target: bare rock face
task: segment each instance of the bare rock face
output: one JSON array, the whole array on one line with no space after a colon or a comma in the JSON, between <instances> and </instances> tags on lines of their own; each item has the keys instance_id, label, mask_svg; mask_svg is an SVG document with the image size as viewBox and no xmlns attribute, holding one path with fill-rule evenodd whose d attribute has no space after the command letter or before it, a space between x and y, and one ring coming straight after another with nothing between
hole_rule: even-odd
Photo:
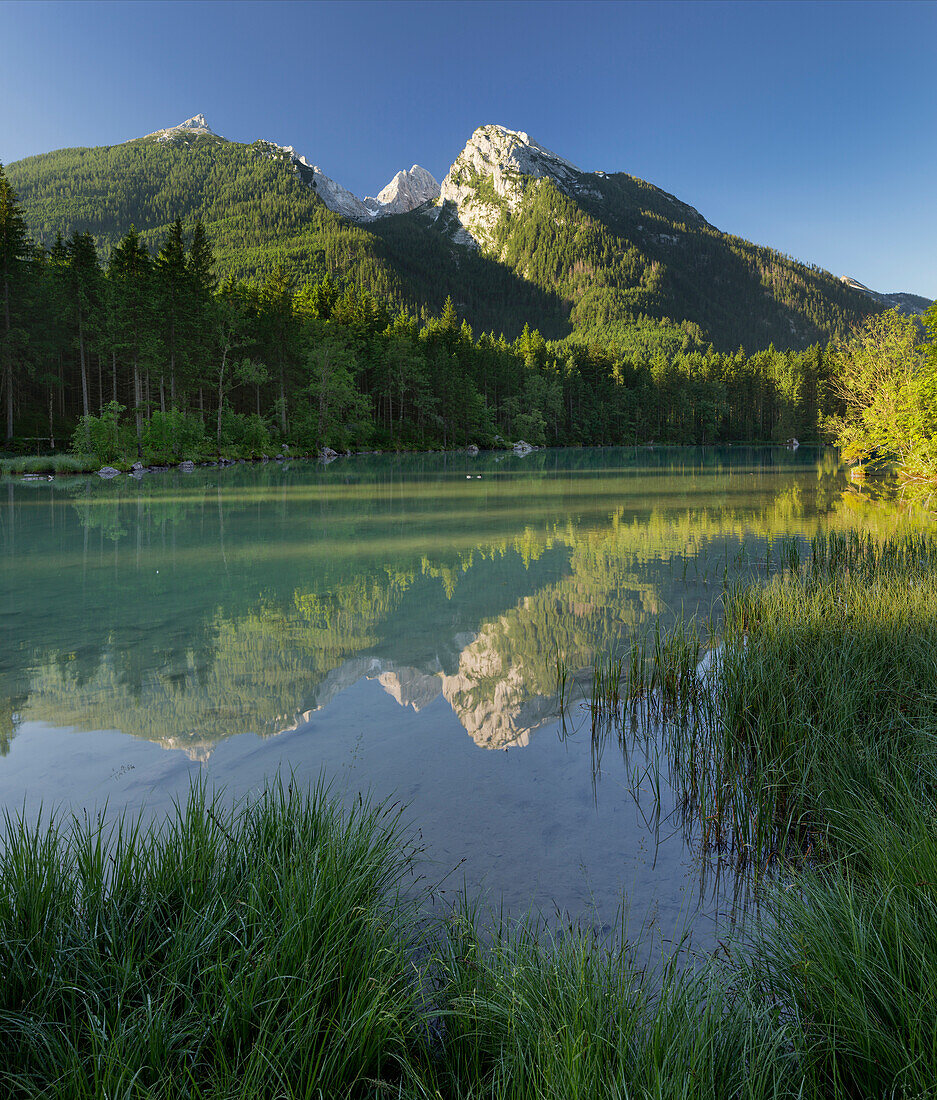
<instances>
[{"instance_id":1,"label":"bare rock face","mask_svg":"<svg viewBox=\"0 0 937 1100\"><path fill-rule=\"evenodd\" d=\"M297 154L292 146L281 146L273 142L261 139L253 144L261 155L282 160L290 165L301 181L314 190L330 210L356 221L368 221L371 216L366 206L354 194L327 175L318 166L313 164L304 156Z\"/></svg>"},{"instance_id":2,"label":"bare rock face","mask_svg":"<svg viewBox=\"0 0 937 1100\"><path fill-rule=\"evenodd\" d=\"M308 165L305 157L298 157L297 161L311 169L313 177L311 185L328 208L348 218L359 221L371 220L371 215L366 205L351 192L329 177L317 166Z\"/></svg>"},{"instance_id":3,"label":"bare rock face","mask_svg":"<svg viewBox=\"0 0 937 1100\"><path fill-rule=\"evenodd\" d=\"M413 165L410 171L400 171L376 197L366 197L363 201L322 172L318 166L310 165L305 157L297 157L290 147L282 151L290 154L303 179L314 188L327 207L337 213L354 220L364 222L375 220L389 215L408 212L438 196L440 187L434 177L419 165Z\"/></svg>"},{"instance_id":4,"label":"bare rock face","mask_svg":"<svg viewBox=\"0 0 937 1100\"><path fill-rule=\"evenodd\" d=\"M280 146L270 142L262 141L257 144L266 155L281 157L289 161L300 179L315 191L330 210L355 221L366 222L393 214L407 212L436 197L439 192L439 185L430 173L416 164L408 171L400 171L376 198L368 197L363 201L323 172L319 166L310 163L305 156L298 155L292 146Z\"/></svg>"},{"instance_id":5,"label":"bare rock face","mask_svg":"<svg viewBox=\"0 0 937 1100\"><path fill-rule=\"evenodd\" d=\"M389 215L407 212L437 197L439 193L439 184L427 170L415 164L407 171L399 171L376 197L368 197L363 201L289 146L283 146L265 139L260 139L252 145L260 155L280 159L288 163L305 184L315 190L329 209L355 221L366 222ZM220 143L225 141L211 129L203 114L198 114L177 125L146 135L160 143L173 142L187 145L190 139L205 136L216 137Z\"/></svg>"},{"instance_id":6,"label":"bare rock face","mask_svg":"<svg viewBox=\"0 0 937 1100\"><path fill-rule=\"evenodd\" d=\"M157 131L147 136L156 138L158 142L163 143L179 138L194 136L208 135L217 137L214 131L210 128L204 115L200 113L177 125Z\"/></svg>"},{"instance_id":7,"label":"bare rock face","mask_svg":"<svg viewBox=\"0 0 937 1100\"><path fill-rule=\"evenodd\" d=\"M376 677L384 690L388 694L401 706L410 707L417 713L438 697L442 689L442 682L440 676L415 669L398 666L392 662L385 662L382 670Z\"/></svg>"},{"instance_id":8,"label":"bare rock face","mask_svg":"<svg viewBox=\"0 0 937 1100\"><path fill-rule=\"evenodd\" d=\"M589 185L587 173L569 161L541 145L524 132L510 130L498 125L486 125L476 130L453 165L440 187L440 204L451 204L462 229L482 246L490 243L493 230L505 211L513 212L520 202L528 179L550 178L566 194L599 197L599 192Z\"/></svg>"},{"instance_id":9,"label":"bare rock face","mask_svg":"<svg viewBox=\"0 0 937 1100\"><path fill-rule=\"evenodd\" d=\"M366 197L364 202L372 217L378 217L407 212L439 196L440 186L430 172L415 163L409 171L401 171L381 190L376 198Z\"/></svg>"}]
</instances>

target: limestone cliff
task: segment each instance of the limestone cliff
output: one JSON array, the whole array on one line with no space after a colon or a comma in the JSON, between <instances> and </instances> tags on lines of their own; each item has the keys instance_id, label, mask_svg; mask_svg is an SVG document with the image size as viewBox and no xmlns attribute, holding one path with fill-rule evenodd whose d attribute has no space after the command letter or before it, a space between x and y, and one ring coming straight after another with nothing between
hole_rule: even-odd
<instances>
[{"instance_id":1,"label":"limestone cliff","mask_svg":"<svg viewBox=\"0 0 937 1100\"><path fill-rule=\"evenodd\" d=\"M600 193L590 184L589 175L571 162L541 145L524 132L510 130L500 125L486 125L477 129L455 161L441 186L439 200L442 207L449 205L462 228L475 242L484 245L490 242L493 230L505 211L513 213L519 204L529 180L550 179L568 195L601 198Z\"/></svg>"},{"instance_id":2,"label":"limestone cliff","mask_svg":"<svg viewBox=\"0 0 937 1100\"><path fill-rule=\"evenodd\" d=\"M424 203L437 198L440 192L440 187L435 178L425 169L415 163L409 171L400 171L394 177L379 193L376 198L366 197L364 203L372 217L376 217L409 212Z\"/></svg>"}]
</instances>

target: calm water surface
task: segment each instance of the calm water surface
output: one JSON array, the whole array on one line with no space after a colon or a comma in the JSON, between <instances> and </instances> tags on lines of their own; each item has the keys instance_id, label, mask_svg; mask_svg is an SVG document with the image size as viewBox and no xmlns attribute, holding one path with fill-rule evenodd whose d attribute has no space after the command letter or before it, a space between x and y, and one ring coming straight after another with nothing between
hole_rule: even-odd
<instances>
[{"instance_id":1,"label":"calm water surface","mask_svg":"<svg viewBox=\"0 0 937 1100\"><path fill-rule=\"evenodd\" d=\"M350 799L362 790L408 803L407 818L420 828L432 876L453 870L445 889L485 889L507 907L611 922L622 903L667 933L693 918L712 926L732 900L702 869L693 845L673 816L670 791L655 797L635 779L647 762L607 750L596 775L587 716L575 701L564 729L557 715L557 659L580 670L657 619L717 608L724 578L763 569L769 542L789 534L804 536L863 523L861 505L831 451L802 448L794 454L780 448L547 451L521 458L500 455L338 459L330 465L284 464L134 477L3 484L0 510L0 806L15 809L103 807L163 813L198 774L240 796L280 769L310 782L323 773Z\"/></svg>"}]
</instances>

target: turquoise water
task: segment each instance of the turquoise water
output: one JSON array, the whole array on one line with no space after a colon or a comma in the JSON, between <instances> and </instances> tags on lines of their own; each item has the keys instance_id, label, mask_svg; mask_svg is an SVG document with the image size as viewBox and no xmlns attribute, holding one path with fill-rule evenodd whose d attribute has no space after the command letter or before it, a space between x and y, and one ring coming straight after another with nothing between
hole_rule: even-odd
<instances>
[{"instance_id":1,"label":"turquoise water","mask_svg":"<svg viewBox=\"0 0 937 1100\"><path fill-rule=\"evenodd\" d=\"M339 459L331 464L272 464L131 477L2 483L0 495L0 806L33 814L39 808L165 811L198 775L240 796L280 769L308 781L323 773L350 799L363 790L403 802L425 848L426 872L450 892L483 890L514 913L529 909L610 923L624 901L634 917L658 922L666 935L701 911L710 922L731 906L731 894L702 869L692 838L681 830L668 789L645 798L639 774L647 762L607 750L597 775L583 705L574 699L566 725L557 721L557 660L574 671L589 668L595 655L620 651L634 631L680 614L716 612L724 580L761 570L775 539L865 523L861 503L831 451L803 448L794 453L778 448L539 451L525 458L492 454Z\"/></svg>"}]
</instances>

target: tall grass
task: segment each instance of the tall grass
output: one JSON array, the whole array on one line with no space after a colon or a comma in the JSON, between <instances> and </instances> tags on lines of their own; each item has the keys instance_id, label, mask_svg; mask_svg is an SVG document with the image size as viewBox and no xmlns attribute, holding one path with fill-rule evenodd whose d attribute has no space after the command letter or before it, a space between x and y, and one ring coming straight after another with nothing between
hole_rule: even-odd
<instances>
[{"instance_id":1,"label":"tall grass","mask_svg":"<svg viewBox=\"0 0 937 1100\"><path fill-rule=\"evenodd\" d=\"M819 854L831 844L830 812L873 796L875 789L909 768L933 770L937 745L937 542L918 534L882 541L854 533L816 537L807 548L789 539L774 548L779 570L765 581L724 588L720 627L681 619L666 632L656 627L633 640L626 656L595 662L591 705L593 744L603 747L612 728L625 750L635 739L659 742L657 755L704 849L733 852L741 863L764 862L786 853Z\"/></svg>"},{"instance_id":2,"label":"tall grass","mask_svg":"<svg viewBox=\"0 0 937 1100\"><path fill-rule=\"evenodd\" d=\"M739 870L777 859L779 871L762 890L763 913L744 971L720 978L720 989L757 989L798 1056L801 1095L812 1097L932 1097L937 1090L937 541L921 534L876 541L854 533L816 538L809 547L791 543L776 548L780 571L764 583L726 590L717 658L690 683L687 708L667 707L661 688L649 709L692 835L712 851L734 853ZM624 707L618 715L620 738L625 745L628 714ZM675 637L678 653L687 629L682 625Z\"/></svg>"},{"instance_id":3,"label":"tall grass","mask_svg":"<svg viewBox=\"0 0 937 1100\"><path fill-rule=\"evenodd\" d=\"M394 1083L422 1034L414 956L416 922L412 903L403 896L409 854L392 811L364 804L345 815L321 786L304 794L278 783L235 812L198 788L163 826L146 829L126 817L110 827L87 818L35 827L8 817L0 871L0 1088L5 1096L131 1097L340 1096L371 1094L379 1082Z\"/></svg>"},{"instance_id":4,"label":"tall grass","mask_svg":"<svg viewBox=\"0 0 937 1100\"><path fill-rule=\"evenodd\" d=\"M236 1097L390 1096L506 1100L574 1097L849 1100L937 1096L937 543L914 536L877 543L857 535L774 546L775 575L760 585L727 590L719 637L689 621L633 639L628 653L596 668L592 736L654 738L693 834L713 850L734 852L741 870L774 858L779 871L762 888L762 916L743 954L680 970L675 960L652 974L640 944L600 941L589 929L570 928L555 938L534 922L489 927L466 907L430 923L409 883L412 852L392 810L364 803L345 813L321 786L304 794L278 783L257 799L231 810L198 787L166 824L146 828L125 817L109 828L87 818L34 825L7 817L0 872L0 1092L15 1097ZM563 710L573 679L557 660L558 693Z\"/></svg>"},{"instance_id":5,"label":"tall grass","mask_svg":"<svg viewBox=\"0 0 937 1100\"><path fill-rule=\"evenodd\" d=\"M95 471L101 465L95 459L63 454L45 456L21 456L8 459L0 459L0 475L14 476L25 474L70 474Z\"/></svg>"},{"instance_id":6,"label":"tall grass","mask_svg":"<svg viewBox=\"0 0 937 1100\"><path fill-rule=\"evenodd\" d=\"M753 978L786 1019L799 1021L798 1042L811 1095L838 1097L930 1097L937 1094L937 828L931 775L930 796L922 800L920 788L899 779L883 790L891 804L887 808L873 803L835 814L833 826L842 855L836 862L800 876L790 890L780 892L775 918L757 944L751 967Z\"/></svg>"},{"instance_id":7,"label":"tall grass","mask_svg":"<svg viewBox=\"0 0 937 1100\"><path fill-rule=\"evenodd\" d=\"M908 768L933 770L937 740L937 544L923 536L908 536L879 543L856 533L814 539L802 562L765 585L734 590L726 599L722 652L713 685L715 704L705 724L706 756L716 765L719 799L709 812L730 816L736 834L762 849L794 838L801 847L825 847L837 839L830 831L832 815L861 806Z\"/></svg>"},{"instance_id":8,"label":"tall grass","mask_svg":"<svg viewBox=\"0 0 937 1100\"><path fill-rule=\"evenodd\" d=\"M528 923L511 928L499 927L490 938L482 938L476 918L462 915L451 921L440 952L442 974L440 999L445 1041L434 1070L432 1095L456 1098L495 1097L511 1100L582 1097L703 1098L714 1100L797 1096L799 1087L798 1059L774 1010L739 983L730 988L712 968L694 973L668 968L661 981L651 978L638 963L635 950L626 944L610 950L589 932L573 930L559 942Z\"/></svg>"},{"instance_id":9,"label":"tall grass","mask_svg":"<svg viewBox=\"0 0 937 1100\"><path fill-rule=\"evenodd\" d=\"M917 534L880 541L855 534L776 544L765 557L766 580L724 591L723 621L717 635L690 621L635 637L625 655L596 662L592 686L592 740L599 749L614 728L623 749L635 738L659 751L651 760L666 768L688 827L705 851L734 854L736 870L748 872L774 860L777 870L761 884L761 913L739 962L696 972L667 970L659 986L649 982L628 947L606 951L586 932L555 942L527 927L497 931L485 940L472 920L454 920L441 950L440 991L445 1032L432 1095L459 1097L714 1097L907 1098L937 1095L937 541Z\"/></svg>"}]
</instances>

